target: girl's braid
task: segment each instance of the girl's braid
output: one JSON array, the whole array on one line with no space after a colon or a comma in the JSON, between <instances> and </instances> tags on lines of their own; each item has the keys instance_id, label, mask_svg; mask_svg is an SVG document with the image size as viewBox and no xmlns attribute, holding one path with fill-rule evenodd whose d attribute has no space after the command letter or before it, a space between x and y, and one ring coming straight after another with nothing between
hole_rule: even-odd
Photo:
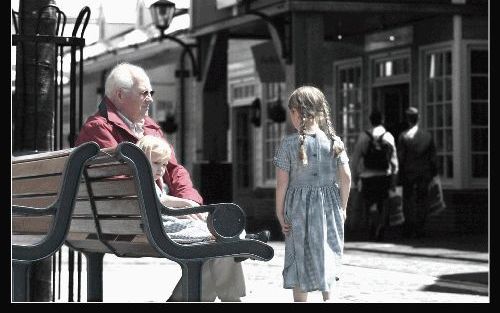
<instances>
[{"instance_id":1,"label":"girl's braid","mask_svg":"<svg viewBox=\"0 0 500 313\"><path fill-rule=\"evenodd\" d=\"M327 101L323 101L322 106L322 112L324 116L324 120L326 124L324 130L327 134L331 141L331 147L332 151L334 151L336 155L340 154L345 148L342 142L338 136L336 136L335 131L331 122L329 109Z\"/></svg>"},{"instance_id":2,"label":"girl's braid","mask_svg":"<svg viewBox=\"0 0 500 313\"><path fill-rule=\"evenodd\" d=\"M302 163L305 167L308 163L308 160L306 151L305 142L306 134L305 136L306 120L304 116L304 108L301 108L301 121L299 133L299 145L300 143L299 150L299 159L302 160Z\"/></svg>"}]
</instances>

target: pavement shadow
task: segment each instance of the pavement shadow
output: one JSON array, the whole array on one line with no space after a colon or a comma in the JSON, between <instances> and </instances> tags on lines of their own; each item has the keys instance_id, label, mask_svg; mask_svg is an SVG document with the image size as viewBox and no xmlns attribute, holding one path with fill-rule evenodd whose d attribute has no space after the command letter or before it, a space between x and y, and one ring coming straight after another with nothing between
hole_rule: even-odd
<instances>
[{"instance_id":1,"label":"pavement shadow","mask_svg":"<svg viewBox=\"0 0 500 313\"><path fill-rule=\"evenodd\" d=\"M422 288L423 291L438 292L449 293L470 294L475 295L488 296L488 272L472 272L470 273L464 273L454 274L440 275L434 284Z\"/></svg>"},{"instance_id":2,"label":"pavement shadow","mask_svg":"<svg viewBox=\"0 0 500 313\"><path fill-rule=\"evenodd\" d=\"M456 250L461 251L468 251L482 253L488 253L488 234L471 234L449 233L429 233L422 237L418 238L405 238L402 234L401 228L395 227L389 227L385 232L384 239L377 242L382 243L391 243L412 246L416 248L439 248ZM367 231L351 231L345 234L345 241L348 242L371 241L368 238Z\"/></svg>"}]
</instances>

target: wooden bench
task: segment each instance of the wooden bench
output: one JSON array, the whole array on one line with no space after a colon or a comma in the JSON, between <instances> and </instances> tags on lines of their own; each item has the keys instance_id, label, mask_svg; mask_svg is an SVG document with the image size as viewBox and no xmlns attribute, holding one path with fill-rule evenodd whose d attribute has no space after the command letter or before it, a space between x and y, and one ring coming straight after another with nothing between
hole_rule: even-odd
<instances>
[{"instance_id":1,"label":"wooden bench","mask_svg":"<svg viewBox=\"0 0 500 313\"><path fill-rule=\"evenodd\" d=\"M185 209L173 209L163 206L157 197L150 165L142 150L133 144L127 142L119 144L115 149L103 149L84 165L79 188L68 234L65 241L66 245L84 254L87 261L87 301L103 301L102 264L105 253L112 253L121 257L163 257L179 263L182 269L183 301L200 301L201 267L206 260L219 257L244 256L266 261L273 257L274 251L270 246L257 240L241 239L238 236L244 228L245 216L242 209L235 204L229 203L214 204ZM177 243L165 234L160 214L177 216L204 212L209 212L209 227L217 240L187 244ZM24 216L13 217L13 231L22 234L38 234L48 232L53 216ZM13 203L21 204L27 200L28 196L20 197L13 191ZM38 194L47 189L39 185ZM29 199L35 202L42 203L42 199ZM46 203L53 200L45 199Z\"/></svg>"}]
</instances>

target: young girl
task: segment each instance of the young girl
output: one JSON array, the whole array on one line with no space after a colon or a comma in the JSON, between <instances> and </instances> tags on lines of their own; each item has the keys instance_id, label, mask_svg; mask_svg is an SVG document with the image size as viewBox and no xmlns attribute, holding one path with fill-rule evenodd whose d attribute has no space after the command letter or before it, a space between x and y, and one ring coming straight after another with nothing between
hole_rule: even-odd
<instances>
[{"instance_id":1,"label":"young girl","mask_svg":"<svg viewBox=\"0 0 500 313\"><path fill-rule=\"evenodd\" d=\"M168 192L168 186L164 184L162 178L165 173L166 167L171 155L171 150L169 144L163 139L159 137L150 135L145 135L137 142L137 146L143 150L150 162L155 181L157 193L163 205L175 208L183 208L197 206L199 205L193 201L169 195ZM192 215L174 216L162 215L163 222L166 232L170 238L179 243L189 243L210 240L215 238L208 229L206 222L206 214L190 214Z\"/></svg>"},{"instance_id":2,"label":"young girl","mask_svg":"<svg viewBox=\"0 0 500 313\"><path fill-rule=\"evenodd\" d=\"M343 143L335 133L330 119L329 106L322 92L315 87L305 86L297 89L291 94L288 105L292 123L298 132L283 139L274 157L277 181L276 194L276 213L285 237L285 257L283 275L285 289L293 289L293 297L296 302L307 301L308 292L318 290L322 291L324 302L329 300L331 291L339 274L344 243L344 225L351 180L348 159Z\"/></svg>"},{"instance_id":3,"label":"young girl","mask_svg":"<svg viewBox=\"0 0 500 313\"><path fill-rule=\"evenodd\" d=\"M245 296L245 281L241 263L236 263L232 257L225 257L223 258L211 259L206 262L202 268L201 300L205 302L213 302L217 297L222 301L240 301L240 297ZM163 205L177 208L199 206L196 202L190 200L168 195L168 186L164 184L162 178L171 155L171 149L168 143L162 138L150 135L145 135L136 143L145 153L150 162L155 181L158 195ZM179 243L187 243L200 242L215 239L208 229L206 222L206 215L201 214L193 215L175 216L162 215L163 222L166 234L173 240ZM180 280L175 287L168 301L182 301L182 284Z\"/></svg>"}]
</instances>

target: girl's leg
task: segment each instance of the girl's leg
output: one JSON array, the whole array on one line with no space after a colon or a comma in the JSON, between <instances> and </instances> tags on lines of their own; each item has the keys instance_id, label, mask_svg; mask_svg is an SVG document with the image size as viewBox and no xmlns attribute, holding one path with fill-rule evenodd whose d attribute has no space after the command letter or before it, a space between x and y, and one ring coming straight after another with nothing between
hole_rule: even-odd
<instances>
[{"instance_id":1,"label":"girl's leg","mask_svg":"<svg viewBox=\"0 0 500 313\"><path fill-rule=\"evenodd\" d=\"M324 291L323 293L322 291L323 301L326 302L330 300L330 292L326 291Z\"/></svg>"},{"instance_id":2,"label":"girl's leg","mask_svg":"<svg viewBox=\"0 0 500 313\"><path fill-rule=\"evenodd\" d=\"M294 289L293 287L293 294L294 302L307 302L307 297L308 293L306 292L302 292L299 287L295 287Z\"/></svg>"}]
</instances>

